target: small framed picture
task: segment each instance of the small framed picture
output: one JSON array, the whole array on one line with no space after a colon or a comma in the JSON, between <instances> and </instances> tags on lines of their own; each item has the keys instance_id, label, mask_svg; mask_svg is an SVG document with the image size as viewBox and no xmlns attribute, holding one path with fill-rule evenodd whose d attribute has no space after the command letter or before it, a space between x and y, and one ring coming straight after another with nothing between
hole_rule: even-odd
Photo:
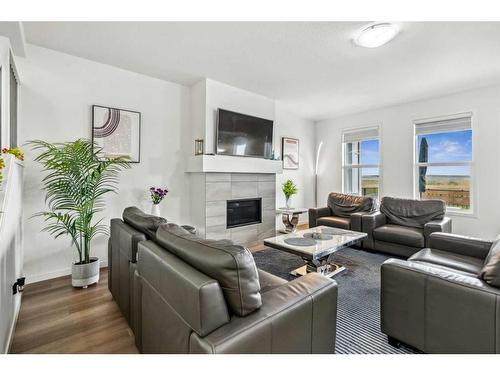
<instances>
[{"instance_id":1,"label":"small framed picture","mask_svg":"<svg viewBox=\"0 0 500 375\"><path fill-rule=\"evenodd\" d=\"M120 157L127 157L130 163L140 163L140 146L141 124L141 113L134 111L96 105L92 105L92 140L97 146L102 148L104 158L109 159Z\"/></svg>"},{"instance_id":2,"label":"small framed picture","mask_svg":"<svg viewBox=\"0 0 500 375\"><path fill-rule=\"evenodd\" d=\"M299 169L299 140L294 138L282 137L282 153L283 169Z\"/></svg>"}]
</instances>

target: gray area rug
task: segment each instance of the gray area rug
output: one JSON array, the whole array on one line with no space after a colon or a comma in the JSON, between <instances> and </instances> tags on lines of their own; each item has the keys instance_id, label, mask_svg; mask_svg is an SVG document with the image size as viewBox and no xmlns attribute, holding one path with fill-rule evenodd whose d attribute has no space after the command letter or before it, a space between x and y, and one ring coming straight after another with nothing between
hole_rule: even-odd
<instances>
[{"instance_id":1,"label":"gray area rug","mask_svg":"<svg viewBox=\"0 0 500 375\"><path fill-rule=\"evenodd\" d=\"M346 270L334 276L339 286L336 349L336 353L341 354L409 354L417 352L411 348L403 346L396 348L388 344L387 338L380 330L380 265L389 257L382 254L367 252L359 249L347 248L335 253L333 260L337 263L344 265ZM300 257L274 249L268 248L253 254L258 267L264 270L287 280L295 279L289 272L305 264Z\"/></svg>"}]
</instances>

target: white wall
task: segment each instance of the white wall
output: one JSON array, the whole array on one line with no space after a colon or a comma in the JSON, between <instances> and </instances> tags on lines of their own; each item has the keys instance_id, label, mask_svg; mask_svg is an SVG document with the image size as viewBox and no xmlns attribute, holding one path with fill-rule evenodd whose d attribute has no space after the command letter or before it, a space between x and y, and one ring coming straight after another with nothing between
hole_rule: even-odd
<instances>
[{"instance_id":1,"label":"white wall","mask_svg":"<svg viewBox=\"0 0 500 375\"><path fill-rule=\"evenodd\" d=\"M295 170L283 170L283 173L276 176L276 181L277 207L284 207L286 202L281 189L282 185L286 180L291 179L298 186L298 193L292 197L292 204L294 207L309 208L314 206L314 181L315 147L315 127L313 122L309 120L303 119L285 110L277 102L276 106L275 119L276 128L275 133L275 148L281 154L281 137L289 137L299 139L299 169ZM301 223L308 222L307 212L299 217ZM282 226L280 217L278 217L278 227Z\"/></svg>"},{"instance_id":2,"label":"white wall","mask_svg":"<svg viewBox=\"0 0 500 375\"><path fill-rule=\"evenodd\" d=\"M91 136L91 105L96 104L134 110L142 113L141 140L141 163L122 173L119 194L107 197L106 221L114 217L119 217L126 206L137 205L146 210L151 209L147 200L147 189L152 185L169 187L170 192L162 204L162 214L170 220L181 223L189 223L188 182L183 169L184 154L181 145L187 136L181 131L189 125L189 89L182 86L35 46L28 45L28 58L17 61L23 80L19 95L20 106L19 115L19 144L35 139L41 139L51 142L63 142ZM24 198L25 202L25 237L24 244L25 252L24 267L27 278L31 282L70 273L70 264L77 255L68 238L55 240L48 234L41 231L43 224L41 218L30 219L31 214L44 209L44 193L40 190L42 174L39 166L33 160L34 154L25 145L26 161ZM100 237L93 242L93 254L106 261L107 254L106 238Z\"/></svg>"},{"instance_id":3,"label":"white wall","mask_svg":"<svg viewBox=\"0 0 500 375\"><path fill-rule=\"evenodd\" d=\"M467 112L473 112L474 162L474 170L476 193L476 217L453 216L453 232L461 234L490 238L495 237L500 231L500 195L498 189L500 182L500 174L497 167L500 160L498 149L500 142L500 86L496 86L423 101L410 103L318 122L316 126L316 144L324 141L319 168L319 187L318 200L325 198L330 191L342 191L341 144L341 135L342 129L377 125L381 126L382 138L381 147L382 171L382 180L381 195L413 198L413 141L413 120Z\"/></svg>"}]
</instances>

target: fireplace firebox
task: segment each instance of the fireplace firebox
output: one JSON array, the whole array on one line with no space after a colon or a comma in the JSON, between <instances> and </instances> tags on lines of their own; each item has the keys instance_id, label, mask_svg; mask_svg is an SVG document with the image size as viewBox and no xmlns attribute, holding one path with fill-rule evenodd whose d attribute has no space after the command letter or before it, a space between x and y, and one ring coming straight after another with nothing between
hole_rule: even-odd
<instances>
[{"instance_id":1,"label":"fireplace firebox","mask_svg":"<svg viewBox=\"0 0 500 375\"><path fill-rule=\"evenodd\" d=\"M251 198L247 199L227 200L227 229L231 228L244 226L253 224L257 224L262 222L262 198Z\"/></svg>"}]
</instances>

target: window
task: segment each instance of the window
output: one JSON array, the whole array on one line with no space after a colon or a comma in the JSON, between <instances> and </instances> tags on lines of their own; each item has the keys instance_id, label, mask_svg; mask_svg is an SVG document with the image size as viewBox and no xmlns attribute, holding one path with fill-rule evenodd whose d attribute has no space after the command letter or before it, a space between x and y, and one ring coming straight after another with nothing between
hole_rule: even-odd
<instances>
[{"instance_id":1,"label":"window","mask_svg":"<svg viewBox=\"0 0 500 375\"><path fill-rule=\"evenodd\" d=\"M377 126L374 128L366 128L343 132L343 191L348 194L378 197L380 188L380 149L379 130Z\"/></svg>"},{"instance_id":2,"label":"window","mask_svg":"<svg viewBox=\"0 0 500 375\"><path fill-rule=\"evenodd\" d=\"M472 138L471 115L467 114L441 119L420 121L415 123L415 190L418 199L441 199L445 201L449 210L453 212L471 213L473 208L472 189Z\"/></svg>"}]
</instances>

